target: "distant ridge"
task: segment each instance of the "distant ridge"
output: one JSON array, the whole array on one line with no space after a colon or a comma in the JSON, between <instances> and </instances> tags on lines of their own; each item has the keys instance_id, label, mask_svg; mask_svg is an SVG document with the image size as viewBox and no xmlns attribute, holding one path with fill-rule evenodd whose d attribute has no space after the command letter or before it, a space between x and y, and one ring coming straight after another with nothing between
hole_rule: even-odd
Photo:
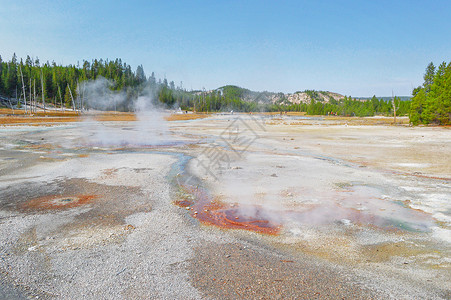
<instances>
[{"instance_id":1,"label":"distant ridge","mask_svg":"<svg viewBox=\"0 0 451 300\"><path fill-rule=\"evenodd\" d=\"M312 100L324 103L329 103L331 99L338 101L344 98L344 96L338 93L327 91L316 91L312 90L298 91L294 93L270 92L266 91L260 92L254 91L233 85L228 85L206 92L209 93L221 93L222 95L226 95L231 98L237 98L247 102L255 102L263 104L300 104L302 103L309 104Z\"/></svg>"}]
</instances>

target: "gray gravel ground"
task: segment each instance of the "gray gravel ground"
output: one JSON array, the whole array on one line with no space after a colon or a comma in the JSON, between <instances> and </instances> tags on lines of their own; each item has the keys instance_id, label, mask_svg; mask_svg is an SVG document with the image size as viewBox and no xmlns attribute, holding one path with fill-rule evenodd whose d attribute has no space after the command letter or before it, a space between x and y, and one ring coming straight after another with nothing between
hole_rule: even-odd
<instances>
[{"instance_id":1,"label":"gray gravel ground","mask_svg":"<svg viewBox=\"0 0 451 300\"><path fill-rule=\"evenodd\" d=\"M175 152L195 153L189 145L181 148L161 147L150 149L80 146L76 142L81 134L78 128L68 127L0 131L0 258L0 299L52 298L63 299L249 299L284 298L311 299L412 299L430 299L451 298L450 292L412 281L407 278L391 278L388 273L378 273L365 268L331 262L311 255L283 248L271 238L244 231L229 231L202 225L190 216L186 209L173 205L176 188L171 182L171 178L181 157ZM60 196L61 206L32 206L29 200L49 196ZM81 195L93 195L92 199L78 205L66 200Z\"/></svg>"}]
</instances>

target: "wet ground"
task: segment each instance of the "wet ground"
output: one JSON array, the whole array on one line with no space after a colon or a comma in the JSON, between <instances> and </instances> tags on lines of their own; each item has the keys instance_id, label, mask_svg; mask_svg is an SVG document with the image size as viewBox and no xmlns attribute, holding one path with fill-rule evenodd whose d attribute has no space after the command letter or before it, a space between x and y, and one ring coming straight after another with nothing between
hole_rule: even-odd
<instances>
[{"instance_id":1,"label":"wet ground","mask_svg":"<svg viewBox=\"0 0 451 300\"><path fill-rule=\"evenodd\" d=\"M177 121L161 124L157 122L95 122L71 123L45 127L7 126L0 128L0 296L19 299L34 296L46 298L174 298L185 299L208 298L348 298L449 298L451 294L451 218L451 130L444 128L412 128L401 126L346 126L319 119L267 116L263 119L247 115L218 115L206 119Z\"/></svg>"}]
</instances>

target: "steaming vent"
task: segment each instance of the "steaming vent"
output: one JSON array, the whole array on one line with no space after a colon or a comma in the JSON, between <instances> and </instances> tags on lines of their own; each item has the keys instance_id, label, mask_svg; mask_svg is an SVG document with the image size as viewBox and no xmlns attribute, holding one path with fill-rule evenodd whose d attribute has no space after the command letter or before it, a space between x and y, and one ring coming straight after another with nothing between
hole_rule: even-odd
<instances>
[{"instance_id":1,"label":"steaming vent","mask_svg":"<svg viewBox=\"0 0 451 300\"><path fill-rule=\"evenodd\" d=\"M85 135L82 145L113 147L133 147L175 146L183 143L174 140L169 131L165 117L166 113L157 107L156 92L148 87L144 89L130 107L124 107L125 103L130 103L127 93L110 90L112 83L104 78L99 78L93 81L84 82L81 88L84 92L84 99L86 106L91 110L87 112L88 118L81 125ZM89 117L90 113L97 110L106 111L110 111L109 116L114 120L115 112L119 108L134 112L134 116L130 115L130 119L124 122L118 121L111 125L107 125L102 122Z\"/></svg>"}]
</instances>

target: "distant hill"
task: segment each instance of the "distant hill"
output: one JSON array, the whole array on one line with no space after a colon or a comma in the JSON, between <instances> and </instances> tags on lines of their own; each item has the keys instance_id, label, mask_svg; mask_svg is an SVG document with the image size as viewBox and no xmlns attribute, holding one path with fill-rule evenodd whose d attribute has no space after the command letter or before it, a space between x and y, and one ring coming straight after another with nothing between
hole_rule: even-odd
<instances>
[{"instance_id":1,"label":"distant hill","mask_svg":"<svg viewBox=\"0 0 451 300\"><path fill-rule=\"evenodd\" d=\"M316 91L312 90L298 91L294 93L268 92L269 91L258 92L232 85L227 85L208 92L209 93L218 93L229 98L234 98L249 102L256 102L262 104L300 104L302 103L309 104L312 100L327 103L332 99L338 101L344 98L344 96L338 93L326 91Z\"/></svg>"},{"instance_id":2,"label":"distant hill","mask_svg":"<svg viewBox=\"0 0 451 300\"><path fill-rule=\"evenodd\" d=\"M310 115L368 116L381 115L394 115L394 110L392 101L376 98L353 98L349 96L344 96L338 93L327 91L304 90L293 93L258 92L237 86L233 85L227 85L216 89L208 91L193 91L188 93L191 98L187 101L180 103L186 107L192 107L197 111L232 111L243 112L266 111L272 112L289 111L305 112ZM399 97L394 98L397 115L406 115L410 107L410 101L401 101Z\"/></svg>"}]
</instances>

